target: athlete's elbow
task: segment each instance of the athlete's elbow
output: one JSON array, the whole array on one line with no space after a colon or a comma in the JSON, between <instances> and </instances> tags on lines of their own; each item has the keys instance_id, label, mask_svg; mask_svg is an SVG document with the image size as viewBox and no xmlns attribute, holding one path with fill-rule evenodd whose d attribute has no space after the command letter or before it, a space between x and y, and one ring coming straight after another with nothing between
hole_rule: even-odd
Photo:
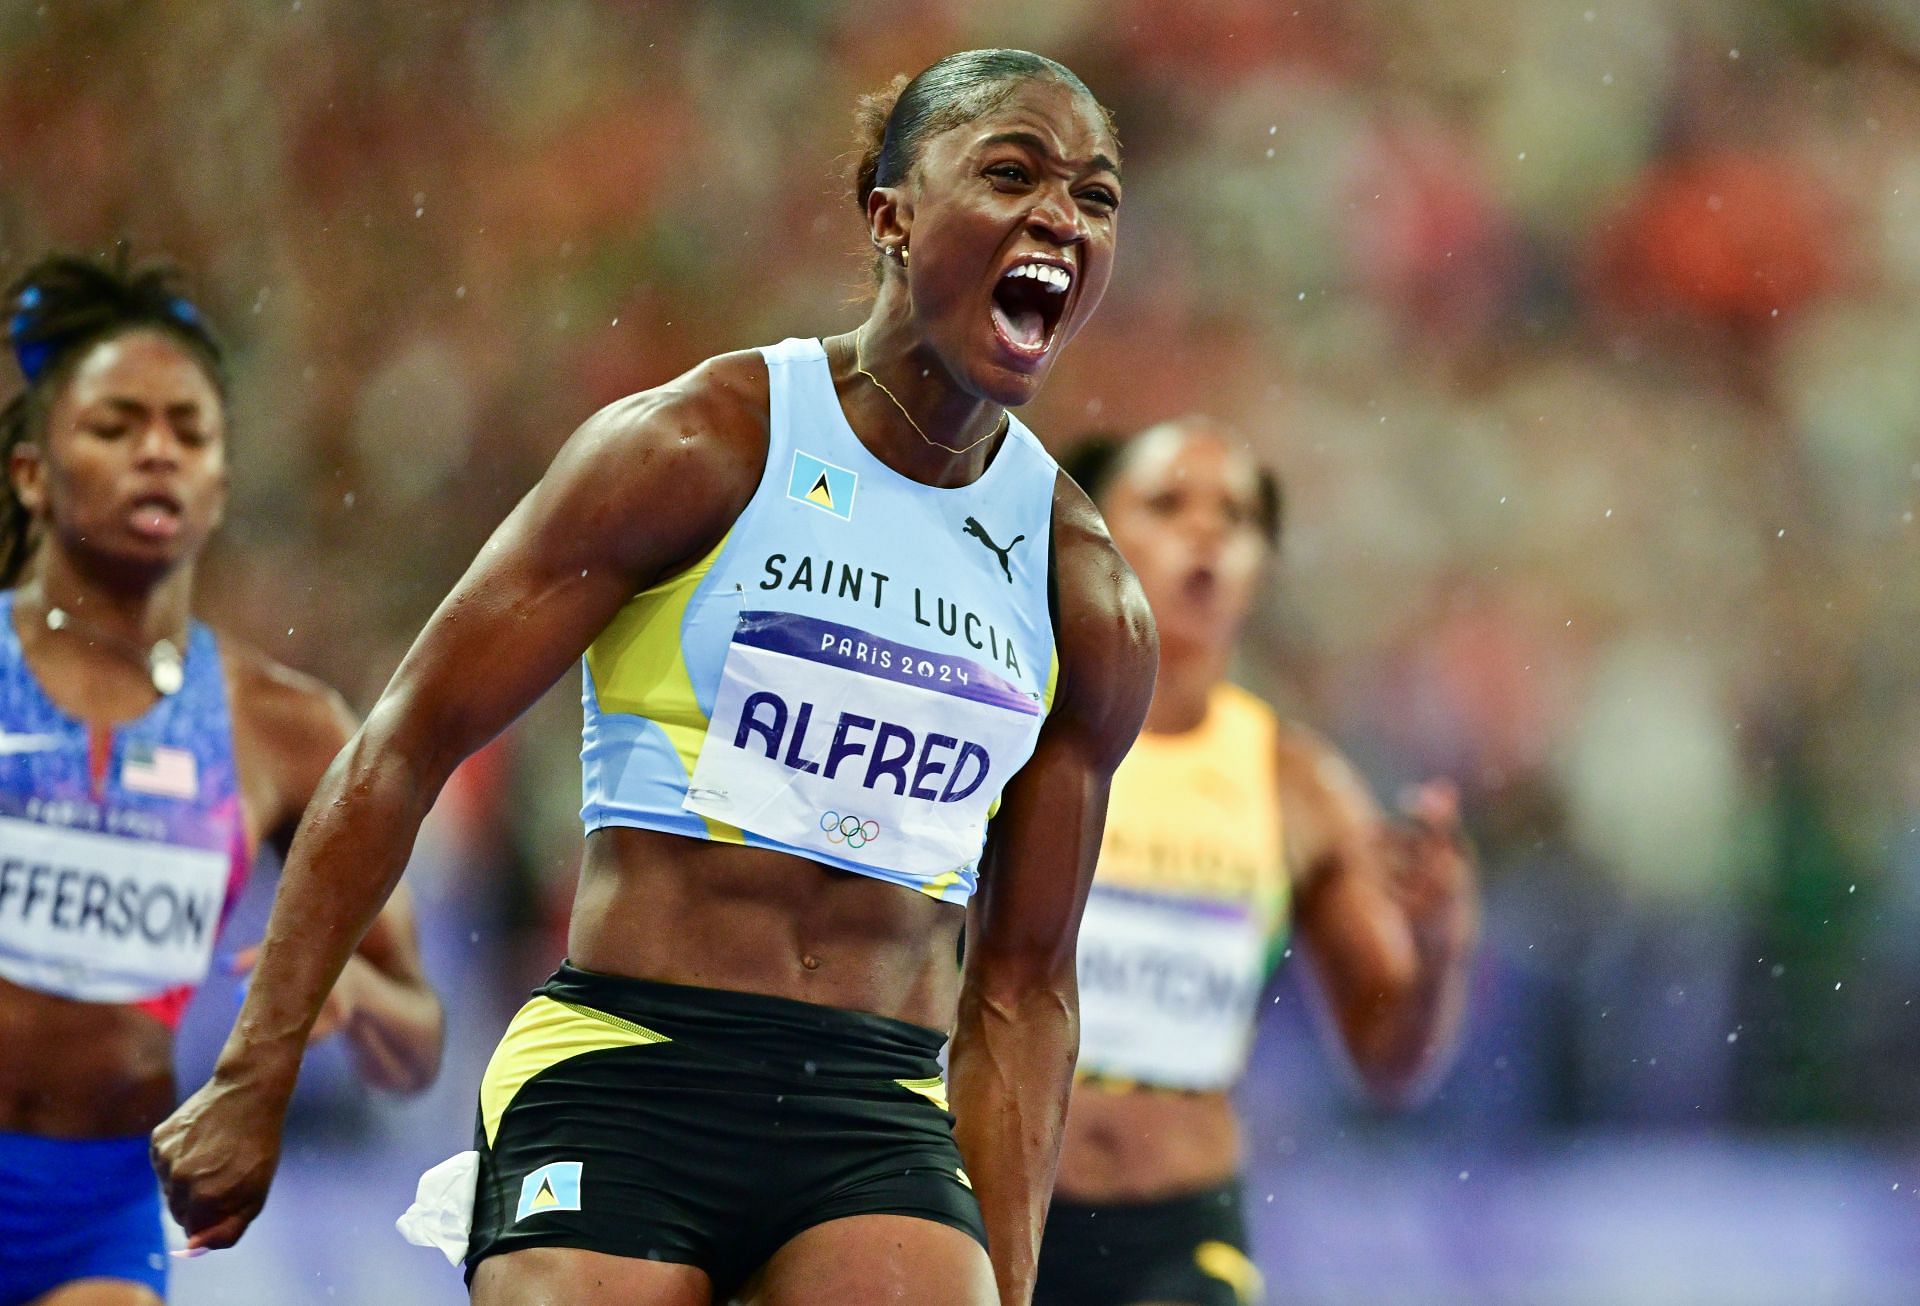
<instances>
[{"instance_id":1,"label":"athlete's elbow","mask_svg":"<svg viewBox=\"0 0 1920 1306\"><path fill-rule=\"evenodd\" d=\"M1346 1042L1350 1062L1365 1096L1379 1109L1398 1112L1415 1108L1429 1096L1439 1075L1442 1040L1431 1019L1409 1009L1416 1003L1411 994L1393 1005L1376 1008L1373 1019L1350 1026Z\"/></svg>"},{"instance_id":2,"label":"athlete's elbow","mask_svg":"<svg viewBox=\"0 0 1920 1306\"><path fill-rule=\"evenodd\" d=\"M390 692L378 702L342 755L346 763L345 785L350 793L367 792L390 780L396 792L430 803L465 754L452 745L458 733L450 722L440 720Z\"/></svg>"}]
</instances>

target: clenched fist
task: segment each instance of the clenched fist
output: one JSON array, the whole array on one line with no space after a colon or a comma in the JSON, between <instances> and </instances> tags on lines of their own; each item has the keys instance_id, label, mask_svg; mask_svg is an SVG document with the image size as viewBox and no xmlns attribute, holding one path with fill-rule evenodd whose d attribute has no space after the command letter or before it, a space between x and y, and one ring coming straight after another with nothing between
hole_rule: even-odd
<instances>
[{"instance_id":1,"label":"clenched fist","mask_svg":"<svg viewBox=\"0 0 1920 1306\"><path fill-rule=\"evenodd\" d=\"M189 1252L232 1247L262 1208L279 1160L281 1128L286 1106L285 1095L216 1075L190 1097L152 1133L151 1157L172 1214L187 1232Z\"/></svg>"}]
</instances>

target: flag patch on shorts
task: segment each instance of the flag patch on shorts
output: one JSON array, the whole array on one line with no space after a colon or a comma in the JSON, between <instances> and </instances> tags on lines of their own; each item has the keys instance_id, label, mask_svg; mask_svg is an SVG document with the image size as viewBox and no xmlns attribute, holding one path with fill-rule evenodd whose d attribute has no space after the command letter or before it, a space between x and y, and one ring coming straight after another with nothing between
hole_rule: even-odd
<instances>
[{"instance_id":1,"label":"flag patch on shorts","mask_svg":"<svg viewBox=\"0 0 1920 1306\"><path fill-rule=\"evenodd\" d=\"M552 1162L527 1175L523 1182L515 1219L516 1223L531 1216L553 1211L577 1211L581 1209L581 1182L583 1162Z\"/></svg>"}]
</instances>

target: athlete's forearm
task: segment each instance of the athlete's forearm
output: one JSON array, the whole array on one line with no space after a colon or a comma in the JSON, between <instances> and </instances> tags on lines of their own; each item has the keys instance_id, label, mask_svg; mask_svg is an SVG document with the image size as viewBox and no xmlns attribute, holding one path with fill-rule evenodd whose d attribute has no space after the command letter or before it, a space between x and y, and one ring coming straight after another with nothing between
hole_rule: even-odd
<instances>
[{"instance_id":1,"label":"athlete's forearm","mask_svg":"<svg viewBox=\"0 0 1920 1306\"><path fill-rule=\"evenodd\" d=\"M417 830L445 777L439 764L418 762L379 729L377 713L339 756L318 787L293 842L277 891L249 994L216 1066L215 1077L289 1095L311 1027L347 960L401 877Z\"/></svg>"},{"instance_id":2,"label":"athlete's forearm","mask_svg":"<svg viewBox=\"0 0 1920 1306\"><path fill-rule=\"evenodd\" d=\"M957 1139L982 1210L989 1241L989 1253L1003 1306L1028 1306L1033 1289L1039 1245L1055 1177L1078 1040L1078 999L1070 982L1063 986L1033 986L1014 998L1002 1000L976 992L971 984L963 994L952 1048L951 1075Z\"/></svg>"},{"instance_id":3,"label":"athlete's forearm","mask_svg":"<svg viewBox=\"0 0 1920 1306\"><path fill-rule=\"evenodd\" d=\"M1403 1105L1418 1096L1450 1059L1464 1016L1478 925L1469 917L1450 914L1446 920L1422 921L1410 912L1399 925L1404 931L1416 960L1412 972L1398 985L1346 986L1346 991L1332 996L1343 1009L1339 1014L1348 1051L1370 1094L1390 1105Z\"/></svg>"},{"instance_id":4,"label":"athlete's forearm","mask_svg":"<svg viewBox=\"0 0 1920 1306\"><path fill-rule=\"evenodd\" d=\"M1448 912L1443 920L1428 922L1415 918L1410 923L1421 959L1419 977L1396 1020L1395 1037L1388 1041L1393 1053L1387 1064L1398 1072L1391 1087L1401 1099L1418 1094L1451 1060L1459 1041L1478 936L1478 919L1470 909Z\"/></svg>"}]
</instances>

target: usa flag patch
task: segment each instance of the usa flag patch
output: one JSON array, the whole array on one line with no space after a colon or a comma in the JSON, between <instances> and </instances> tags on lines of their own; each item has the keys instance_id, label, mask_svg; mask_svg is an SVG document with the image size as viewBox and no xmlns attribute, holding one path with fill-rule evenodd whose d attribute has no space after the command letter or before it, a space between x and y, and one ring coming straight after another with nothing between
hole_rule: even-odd
<instances>
[{"instance_id":1,"label":"usa flag patch","mask_svg":"<svg viewBox=\"0 0 1920 1306\"><path fill-rule=\"evenodd\" d=\"M197 798L197 766L194 754L188 750L145 742L129 742L126 747L121 774L122 787L131 792L188 800Z\"/></svg>"}]
</instances>

